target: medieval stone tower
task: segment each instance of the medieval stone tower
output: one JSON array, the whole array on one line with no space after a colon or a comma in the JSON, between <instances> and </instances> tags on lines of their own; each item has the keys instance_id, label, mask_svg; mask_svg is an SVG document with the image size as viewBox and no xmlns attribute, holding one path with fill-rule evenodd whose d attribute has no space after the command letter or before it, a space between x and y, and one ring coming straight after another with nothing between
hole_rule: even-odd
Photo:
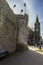
<instances>
[{"instance_id":1,"label":"medieval stone tower","mask_svg":"<svg viewBox=\"0 0 43 65\"><path fill-rule=\"evenodd\" d=\"M35 41L38 45L38 43L40 39L40 25L38 17L38 16L37 14L35 25Z\"/></svg>"},{"instance_id":2,"label":"medieval stone tower","mask_svg":"<svg viewBox=\"0 0 43 65\"><path fill-rule=\"evenodd\" d=\"M17 40L18 42L18 43L27 45L27 36L28 30L27 32L28 24L28 15L26 14L22 15L17 15L18 28L18 36L17 34L18 38Z\"/></svg>"}]
</instances>

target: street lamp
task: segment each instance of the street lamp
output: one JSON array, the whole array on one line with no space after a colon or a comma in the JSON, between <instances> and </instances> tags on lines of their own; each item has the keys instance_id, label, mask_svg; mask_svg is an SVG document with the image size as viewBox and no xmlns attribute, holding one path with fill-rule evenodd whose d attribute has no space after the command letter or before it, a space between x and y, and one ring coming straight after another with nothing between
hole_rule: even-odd
<instances>
[{"instance_id":1,"label":"street lamp","mask_svg":"<svg viewBox=\"0 0 43 65\"><path fill-rule=\"evenodd\" d=\"M13 7L13 8L16 7L16 3Z\"/></svg>"},{"instance_id":2,"label":"street lamp","mask_svg":"<svg viewBox=\"0 0 43 65\"><path fill-rule=\"evenodd\" d=\"M25 13L26 15L26 3L24 3Z\"/></svg>"},{"instance_id":3,"label":"street lamp","mask_svg":"<svg viewBox=\"0 0 43 65\"><path fill-rule=\"evenodd\" d=\"M25 12L24 13L26 14L26 3L24 3L24 10ZM16 7L16 3L13 7L14 9ZM23 9L21 9L21 14L23 11Z\"/></svg>"},{"instance_id":4,"label":"street lamp","mask_svg":"<svg viewBox=\"0 0 43 65\"><path fill-rule=\"evenodd\" d=\"M25 10L24 8L25 12L24 12L26 15L26 3L24 3L24 6ZM23 10L23 8L21 11L22 14Z\"/></svg>"}]
</instances>

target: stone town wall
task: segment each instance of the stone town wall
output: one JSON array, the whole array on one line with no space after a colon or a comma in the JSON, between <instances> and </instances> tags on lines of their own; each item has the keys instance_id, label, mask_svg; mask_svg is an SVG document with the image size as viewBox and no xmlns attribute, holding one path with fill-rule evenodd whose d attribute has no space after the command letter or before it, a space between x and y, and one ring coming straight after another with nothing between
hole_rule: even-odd
<instances>
[{"instance_id":1,"label":"stone town wall","mask_svg":"<svg viewBox=\"0 0 43 65\"><path fill-rule=\"evenodd\" d=\"M0 0L0 15L1 13L0 18L0 44L2 47L2 48L7 50L11 52L15 50L16 48L16 41L17 29L16 19L16 15L13 13L8 4L6 1L7 0Z\"/></svg>"},{"instance_id":2,"label":"stone town wall","mask_svg":"<svg viewBox=\"0 0 43 65\"><path fill-rule=\"evenodd\" d=\"M27 45L27 29L28 19L28 15L27 14L21 15L22 14L18 15L15 15L11 9L6 1L7 0L0 0L0 44L2 48L7 50L11 52L15 51L16 49L16 44L17 42L23 44Z\"/></svg>"}]
</instances>

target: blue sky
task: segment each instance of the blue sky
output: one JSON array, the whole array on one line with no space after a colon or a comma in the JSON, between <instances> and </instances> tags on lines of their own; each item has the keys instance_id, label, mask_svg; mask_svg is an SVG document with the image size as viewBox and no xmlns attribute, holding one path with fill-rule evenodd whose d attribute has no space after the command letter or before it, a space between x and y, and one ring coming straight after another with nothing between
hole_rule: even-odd
<instances>
[{"instance_id":1,"label":"blue sky","mask_svg":"<svg viewBox=\"0 0 43 65\"><path fill-rule=\"evenodd\" d=\"M22 8L23 10L24 8L23 4L26 3L26 13L28 14L29 18L28 26L32 28L33 29L34 28L34 24L36 20L36 15L38 14L40 24L41 32L41 36L43 36L43 0L7 0L7 1L9 4L14 13L18 14L22 13L20 12ZM13 7L15 3L16 5L16 7L14 9ZM22 15L24 13L23 11ZM25 11L25 10L24 9L24 11Z\"/></svg>"}]
</instances>

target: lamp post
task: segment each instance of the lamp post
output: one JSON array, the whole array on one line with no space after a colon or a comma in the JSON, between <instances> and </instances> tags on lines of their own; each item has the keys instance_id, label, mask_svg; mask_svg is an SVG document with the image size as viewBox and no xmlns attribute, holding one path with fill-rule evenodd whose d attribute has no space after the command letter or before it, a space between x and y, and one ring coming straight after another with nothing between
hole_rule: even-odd
<instances>
[{"instance_id":1,"label":"lamp post","mask_svg":"<svg viewBox=\"0 0 43 65\"><path fill-rule=\"evenodd\" d=\"M26 15L26 3L24 3L24 12ZM16 3L13 7L14 9L16 7ZM23 9L21 9L21 14L23 11Z\"/></svg>"},{"instance_id":2,"label":"lamp post","mask_svg":"<svg viewBox=\"0 0 43 65\"><path fill-rule=\"evenodd\" d=\"M24 11L25 9L25 15L26 13L26 3L24 3L24 9L25 7Z\"/></svg>"}]
</instances>

